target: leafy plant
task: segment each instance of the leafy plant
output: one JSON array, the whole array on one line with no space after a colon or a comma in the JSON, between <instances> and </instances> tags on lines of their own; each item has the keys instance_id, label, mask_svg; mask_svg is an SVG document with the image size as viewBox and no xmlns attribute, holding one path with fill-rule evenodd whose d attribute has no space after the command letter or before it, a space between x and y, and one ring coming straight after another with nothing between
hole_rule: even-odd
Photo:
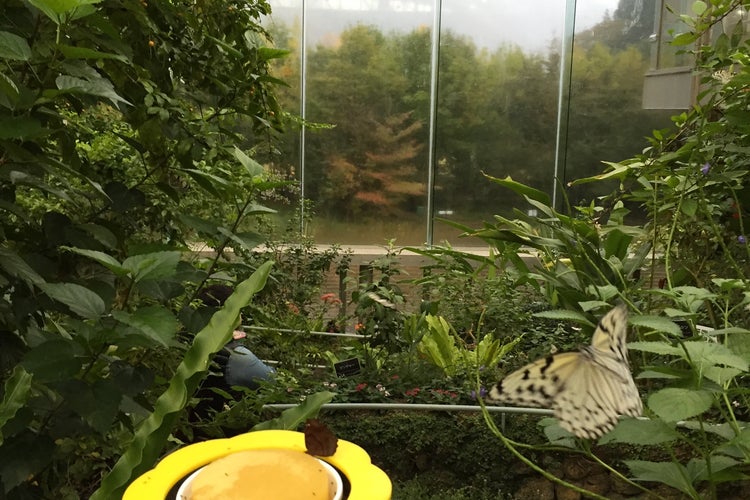
<instances>
[{"instance_id":1,"label":"leafy plant","mask_svg":"<svg viewBox=\"0 0 750 500\"><path fill-rule=\"evenodd\" d=\"M224 250L254 245L256 221L272 211L260 203L285 184L253 159L256 149L266 147L282 127L282 116L272 90L281 82L269 75L269 62L286 52L269 47L259 18L270 11L266 1L223 1L209 5L186 2L10 1L4 3L0 26L0 198L0 366L3 382L1 422L0 496L88 498L112 469L98 496L116 495L138 467L146 467L163 451L172 421L188 400L212 350L235 320L224 316L197 335L198 348L187 347L201 328L192 322L194 299L208 280L238 282L259 271L238 293L246 297L269 267L263 262L252 267L225 259ZM196 240L209 242L216 253L200 256L192 253ZM232 316L242 307L234 302Z\"/></svg>"}]
</instances>

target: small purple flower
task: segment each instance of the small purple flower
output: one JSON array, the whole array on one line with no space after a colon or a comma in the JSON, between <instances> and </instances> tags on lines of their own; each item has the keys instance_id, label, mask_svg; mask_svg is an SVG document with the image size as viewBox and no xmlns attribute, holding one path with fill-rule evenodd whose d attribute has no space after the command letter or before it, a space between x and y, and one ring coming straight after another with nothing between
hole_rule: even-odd
<instances>
[{"instance_id":1,"label":"small purple flower","mask_svg":"<svg viewBox=\"0 0 750 500\"><path fill-rule=\"evenodd\" d=\"M738 243L744 245L747 241L746 236L744 235L739 235L737 238Z\"/></svg>"},{"instance_id":2,"label":"small purple flower","mask_svg":"<svg viewBox=\"0 0 750 500\"><path fill-rule=\"evenodd\" d=\"M488 392L484 387L480 387L479 397L483 398L487 396ZM475 390L472 390L470 394L471 398L476 400L477 398L477 394Z\"/></svg>"},{"instance_id":3,"label":"small purple flower","mask_svg":"<svg viewBox=\"0 0 750 500\"><path fill-rule=\"evenodd\" d=\"M707 175L711 167L710 163L707 162L703 164L703 165L700 169L703 175Z\"/></svg>"}]
</instances>

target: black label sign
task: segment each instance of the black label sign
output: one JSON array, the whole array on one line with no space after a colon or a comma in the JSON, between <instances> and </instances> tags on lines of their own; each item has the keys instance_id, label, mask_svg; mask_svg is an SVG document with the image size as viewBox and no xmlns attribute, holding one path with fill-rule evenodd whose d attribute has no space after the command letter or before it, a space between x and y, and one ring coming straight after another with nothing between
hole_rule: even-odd
<instances>
[{"instance_id":1,"label":"black label sign","mask_svg":"<svg viewBox=\"0 0 750 500\"><path fill-rule=\"evenodd\" d=\"M342 377L350 376L358 374L361 370L361 366L358 358L352 358L334 364L334 368L337 376Z\"/></svg>"}]
</instances>

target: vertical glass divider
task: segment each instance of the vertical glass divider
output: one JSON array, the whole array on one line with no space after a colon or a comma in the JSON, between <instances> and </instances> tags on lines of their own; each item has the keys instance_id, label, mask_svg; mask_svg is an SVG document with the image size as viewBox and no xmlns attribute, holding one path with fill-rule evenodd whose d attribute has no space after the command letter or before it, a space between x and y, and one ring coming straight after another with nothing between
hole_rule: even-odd
<instances>
[{"instance_id":1,"label":"vertical glass divider","mask_svg":"<svg viewBox=\"0 0 750 500\"><path fill-rule=\"evenodd\" d=\"M562 180L564 183L567 151L567 141L569 125L570 89L572 76L573 52L576 11L576 0L566 0L560 62L558 89L558 103L556 133L554 169L552 192L552 206L557 209L558 191Z\"/></svg>"},{"instance_id":2,"label":"vertical glass divider","mask_svg":"<svg viewBox=\"0 0 750 500\"><path fill-rule=\"evenodd\" d=\"M433 27L431 35L430 89L429 135L428 142L428 165L426 219L426 245L431 248L434 238L433 230L434 202L434 193L436 170L436 135L437 113L438 82L439 66L442 0L435 0L434 7Z\"/></svg>"},{"instance_id":3,"label":"vertical glass divider","mask_svg":"<svg viewBox=\"0 0 750 500\"><path fill-rule=\"evenodd\" d=\"M299 48L300 46L300 111L301 119L299 153L300 202L300 235L305 236L305 170L306 120L306 74L307 70L306 59L307 29L306 0L301 0L301 30Z\"/></svg>"}]
</instances>

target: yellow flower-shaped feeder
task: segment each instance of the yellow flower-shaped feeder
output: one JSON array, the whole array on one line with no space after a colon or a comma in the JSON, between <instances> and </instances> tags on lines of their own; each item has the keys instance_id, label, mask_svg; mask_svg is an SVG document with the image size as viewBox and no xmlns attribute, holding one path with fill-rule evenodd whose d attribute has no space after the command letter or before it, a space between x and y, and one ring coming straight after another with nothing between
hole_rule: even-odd
<instances>
[{"instance_id":1,"label":"yellow flower-shaped feeder","mask_svg":"<svg viewBox=\"0 0 750 500\"><path fill-rule=\"evenodd\" d=\"M232 438L211 440L186 446L165 457L157 466L139 477L130 485L123 496L123 500L164 500L175 485L195 470L215 460L235 452L241 451L265 449L283 449L306 453L304 434L299 432L280 430L265 430L243 434ZM347 500L387 500L391 498L392 486L389 478L381 469L371 463L369 455L360 447L348 441L338 440L338 446L335 454L328 457L318 457L340 470L351 485Z\"/></svg>"}]
</instances>

